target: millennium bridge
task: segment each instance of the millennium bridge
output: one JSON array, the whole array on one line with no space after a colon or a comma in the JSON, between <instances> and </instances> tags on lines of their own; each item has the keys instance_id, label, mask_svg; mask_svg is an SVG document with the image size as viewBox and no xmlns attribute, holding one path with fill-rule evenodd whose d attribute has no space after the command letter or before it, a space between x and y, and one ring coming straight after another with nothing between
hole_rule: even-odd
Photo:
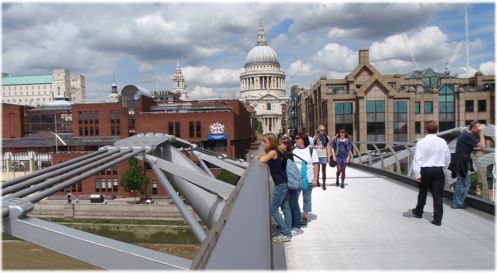
<instances>
[{"instance_id":1,"label":"millennium bridge","mask_svg":"<svg viewBox=\"0 0 497 273\"><path fill-rule=\"evenodd\" d=\"M170 135L149 133L136 135L116 142L113 146L102 147L97 151L2 183L2 231L9 234L104 269L113 270L130 269L134 270L161 269L184 270L222 269L279 270L388 269L402 270L407 269L425 270L446 269L495 270L495 209L493 188L495 155L493 148L475 149L472 157L480 184L478 196L469 196L466 201L468 209L450 209L453 180L447 172L444 194L444 214L442 227L430 224L433 212L431 199L429 195L422 219L410 217L409 210L415 206L418 190L410 171L416 143L395 143L361 142L354 143L354 159L347 171L345 188L334 187L335 169L328 166L327 192L317 187L313 191L313 209L308 226L303 229L305 233L293 237L289 243L272 243L271 236L274 226L271 222L268 208L271 195L270 175L267 166L252 158L249 162L201 149L195 145ZM142 160L148 163L201 244L196 256L191 260L117 241L28 216L35 203L88 177L132 157ZM234 186L216 179L208 169L207 162L241 177L238 184ZM449 142L449 147L454 151L456 138L463 128L438 133ZM494 141L494 126L487 126L484 137Z\"/></svg>"}]
</instances>

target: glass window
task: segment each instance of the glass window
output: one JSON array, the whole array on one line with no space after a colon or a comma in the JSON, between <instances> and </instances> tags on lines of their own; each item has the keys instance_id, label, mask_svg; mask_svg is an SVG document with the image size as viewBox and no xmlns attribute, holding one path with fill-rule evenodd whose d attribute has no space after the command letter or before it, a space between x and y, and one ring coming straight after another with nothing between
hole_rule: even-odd
<instances>
[{"instance_id":1,"label":"glass window","mask_svg":"<svg viewBox=\"0 0 497 273\"><path fill-rule=\"evenodd\" d=\"M421 102L417 101L415 103L415 114L419 114L420 112L420 103Z\"/></svg>"},{"instance_id":2,"label":"glass window","mask_svg":"<svg viewBox=\"0 0 497 273\"><path fill-rule=\"evenodd\" d=\"M99 179L95 179L95 190L96 192L100 192L100 181Z\"/></svg>"},{"instance_id":3,"label":"glass window","mask_svg":"<svg viewBox=\"0 0 497 273\"><path fill-rule=\"evenodd\" d=\"M397 113L406 113L407 111L407 101L394 101L394 112Z\"/></svg>"},{"instance_id":4,"label":"glass window","mask_svg":"<svg viewBox=\"0 0 497 273\"><path fill-rule=\"evenodd\" d=\"M343 107L344 103L336 103L335 106L335 114L340 115L344 114L343 111Z\"/></svg>"},{"instance_id":5,"label":"glass window","mask_svg":"<svg viewBox=\"0 0 497 273\"><path fill-rule=\"evenodd\" d=\"M117 178L114 178L113 181L113 191L116 192L118 191L118 182Z\"/></svg>"},{"instance_id":6,"label":"glass window","mask_svg":"<svg viewBox=\"0 0 497 273\"><path fill-rule=\"evenodd\" d=\"M486 100L478 100L478 112L486 112Z\"/></svg>"},{"instance_id":7,"label":"glass window","mask_svg":"<svg viewBox=\"0 0 497 273\"><path fill-rule=\"evenodd\" d=\"M196 137L200 138L201 136L201 121L196 121Z\"/></svg>"},{"instance_id":8,"label":"glass window","mask_svg":"<svg viewBox=\"0 0 497 273\"><path fill-rule=\"evenodd\" d=\"M88 115L89 120L89 124L93 124L94 118L93 114L94 112L93 111L89 111L89 117Z\"/></svg>"},{"instance_id":9,"label":"glass window","mask_svg":"<svg viewBox=\"0 0 497 273\"><path fill-rule=\"evenodd\" d=\"M474 112L474 101L472 100L466 100L465 103L465 111L468 112Z\"/></svg>"},{"instance_id":10,"label":"glass window","mask_svg":"<svg viewBox=\"0 0 497 273\"><path fill-rule=\"evenodd\" d=\"M189 123L189 137L192 138L193 138L195 134L194 133L194 123L195 122L191 121Z\"/></svg>"},{"instance_id":11,"label":"glass window","mask_svg":"<svg viewBox=\"0 0 497 273\"><path fill-rule=\"evenodd\" d=\"M157 194L157 181L153 180L152 183L152 194Z\"/></svg>"},{"instance_id":12,"label":"glass window","mask_svg":"<svg viewBox=\"0 0 497 273\"><path fill-rule=\"evenodd\" d=\"M415 132L416 134L420 134L421 132L421 122L415 122Z\"/></svg>"},{"instance_id":13,"label":"glass window","mask_svg":"<svg viewBox=\"0 0 497 273\"><path fill-rule=\"evenodd\" d=\"M271 104L269 103L267 103L267 110L271 110Z\"/></svg>"},{"instance_id":14,"label":"glass window","mask_svg":"<svg viewBox=\"0 0 497 273\"><path fill-rule=\"evenodd\" d=\"M175 122L175 136L177 137L181 137L180 128L180 122Z\"/></svg>"},{"instance_id":15,"label":"glass window","mask_svg":"<svg viewBox=\"0 0 497 273\"><path fill-rule=\"evenodd\" d=\"M425 101L424 104L424 113L433 113L433 102L431 101Z\"/></svg>"},{"instance_id":16,"label":"glass window","mask_svg":"<svg viewBox=\"0 0 497 273\"><path fill-rule=\"evenodd\" d=\"M370 113L384 113L385 111L385 101L383 100L368 100L367 103L367 112Z\"/></svg>"},{"instance_id":17,"label":"glass window","mask_svg":"<svg viewBox=\"0 0 497 273\"><path fill-rule=\"evenodd\" d=\"M168 134L170 135L174 135L174 123L172 122L168 122Z\"/></svg>"}]
</instances>

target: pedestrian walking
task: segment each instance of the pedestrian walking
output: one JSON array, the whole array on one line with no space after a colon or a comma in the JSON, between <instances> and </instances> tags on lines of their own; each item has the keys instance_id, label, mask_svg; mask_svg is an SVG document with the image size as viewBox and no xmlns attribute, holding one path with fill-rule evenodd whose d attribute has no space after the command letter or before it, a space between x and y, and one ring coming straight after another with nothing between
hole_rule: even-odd
<instances>
[{"instance_id":1,"label":"pedestrian walking","mask_svg":"<svg viewBox=\"0 0 497 273\"><path fill-rule=\"evenodd\" d=\"M328 143L330 142L330 138L326 133L326 129L324 125L319 125L319 126L313 139L313 146L317 153L319 161L318 168L318 174L321 168L322 178L322 189L326 191L326 166L328 162L329 156L330 155ZM319 176L317 179L317 187L320 187Z\"/></svg>"},{"instance_id":2,"label":"pedestrian walking","mask_svg":"<svg viewBox=\"0 0 497 273\"><path fill-rule=\"evenodd\" d=\"M346 176L345 172L347 163L348 165L352 156L352 142L349 138L348 132L344 129L340 129L337 135L331 142L332 160L336 162L336 169L337 167L336 176L336 185L338 188L339 184L341 188L344 188L344 183ZM341 174L341 184L338 182Z\"/></svg>"},{"instance_id":3,"label":"pedestrian walking","mask_svg":"<svg viewBox=\"0 0 497 273\"><path fill-rule=\"evenodd\" d=\"M277 225L280 234L273 238L273 242L287 242L291 241L291 231L289 226L280 213L278 208L283 207L283 213L286 219L291 219L291 213L288 198L288 193L286 169L286 157L279 151L276 136L272 133L266 133L261 140L265 153L259 157L260 161L268 164L271 176L274 184L271 203L270 206L270 213Z\"/></svg>"},{"instance_id":4,"label":"pedestrian walking","mask_svg":"<svg viewBox=\"0 0 497 273\"><path fill-rule=\"evenodd\" d=\"M310 183L310 186L302 191L303 195L303 206L302 225L306 226L308 222L308 213L312 211L312 189L317 186L318 169L319 161L317 154L310 146L309 139L307 133L301 132L296 137L296 146L293 150L294 160L300 172L304 168L306 169L307 179Z\"/></svg>"},{"instance_id":5,"label":"pedestrian walking","mask_svg":"<svg viewBox=\"0 0 497 273\"><path fill-rule=\"evenodd\" d=\"M451 207L455 209L467 208L464 202L471 186L471 183L469 177L469 171L474 171L472 160L470 156L473 150L473 148L478 147L482 149L485 148L485 142L483 132L484 126L477 121L474 121L469 124L468 129L463 131L457 140L455 153L452 154L451 163L448 168L452 173L452 177L456 177L456 183Z\"/></svg>"},{"instance_id":6,"label":"pedestrian walking","mask_svg":"<svg viewBox=\"0 0 497 273\"><path fill-rule=\"evenodd\" d=\"M444 168L448 168L451 158L450 151L445 140L437 136L438 124L432 120L425 122L425 137L417 142L414 155L412 170L416 179L419 189L417 204L415 208L411 210L412 215L417 218L422 218L423 211L426 201L428 188L430 189L433 199L433 207L434 211L432 223L437 226L441 226L443 214L443 206L442 202L445 179Z\"/></svg>"},{"instance_id":7,"label":"pedestrian walking","mask_svg":"<svg viewBox=\"0 0 497 273\"><path fill-rule=\"evenodd\" d=\"M301 189L292 189L288 188L289 198L289 202L291 213L291 231L292 237L303 233L303 230L301 228L302 224L301 220L302 214L301 214L299 202L298 202L301 191ZM279 143L278 147L287 157L287 164L289 164L289 161L295 161L292 152L292 140L288 137L284 137L278 140Z\"/></svg>"}]
</instances>

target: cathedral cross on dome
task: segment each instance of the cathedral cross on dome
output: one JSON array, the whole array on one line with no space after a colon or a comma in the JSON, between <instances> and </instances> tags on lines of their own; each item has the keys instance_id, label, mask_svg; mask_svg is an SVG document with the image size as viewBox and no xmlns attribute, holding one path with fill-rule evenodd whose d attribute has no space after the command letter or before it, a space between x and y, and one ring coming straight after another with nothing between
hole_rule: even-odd
<instances>
[{"instance_id":1,"label":"cathedral cross on dome","mask_svg":"<svg viewBox=\"0 0 497 273\"><path fill-rule=\"evenodd\" d=\"M267 44L265 38L265 32L264 30L262 18L260 20L260 24L258 34L258 46L266 46Z\"/></svg>"}]
</instances>

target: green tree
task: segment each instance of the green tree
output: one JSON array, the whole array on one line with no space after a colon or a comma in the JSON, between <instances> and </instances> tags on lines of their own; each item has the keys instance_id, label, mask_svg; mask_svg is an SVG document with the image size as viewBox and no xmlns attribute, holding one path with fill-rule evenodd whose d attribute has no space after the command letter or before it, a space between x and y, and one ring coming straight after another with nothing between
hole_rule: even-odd
<instances>
[{"instance_id":1,"label":"green tree","mask_svg":"<svg viewBox=\"0 0 497 273\"><path fill-rule=\"evenodd\" d=\"M131 191L135 191L139 192L141 196L146 193L147 187L149 183L150 177L146 176L143 168L140 164L138 159L132 158L127 161L129 166L122 175L120 183L126 192L130 193Z\"/></svg>"},{"instance_id":2,"label":"green tree","mask_svg":"<svg viewBox=\"0 0 497 273\"><path fill-rule=\"evenodd\" d=\"M234 174L223 169L222 169L218 176L216 177L217 179L228 183L236 186L240 177Z\"/></svg>"},{"instance_id":3,"label":"green tree","mask_svg":"<svg viewBox=\"0 0 497 273\"><path fill-rule=\"evenodd\" d=\"M262 122L258 119L256 119L256 124L255 126L256 132L259 136L260 135L263 133L263 127Z\"/></svg>"}]
</instances>

